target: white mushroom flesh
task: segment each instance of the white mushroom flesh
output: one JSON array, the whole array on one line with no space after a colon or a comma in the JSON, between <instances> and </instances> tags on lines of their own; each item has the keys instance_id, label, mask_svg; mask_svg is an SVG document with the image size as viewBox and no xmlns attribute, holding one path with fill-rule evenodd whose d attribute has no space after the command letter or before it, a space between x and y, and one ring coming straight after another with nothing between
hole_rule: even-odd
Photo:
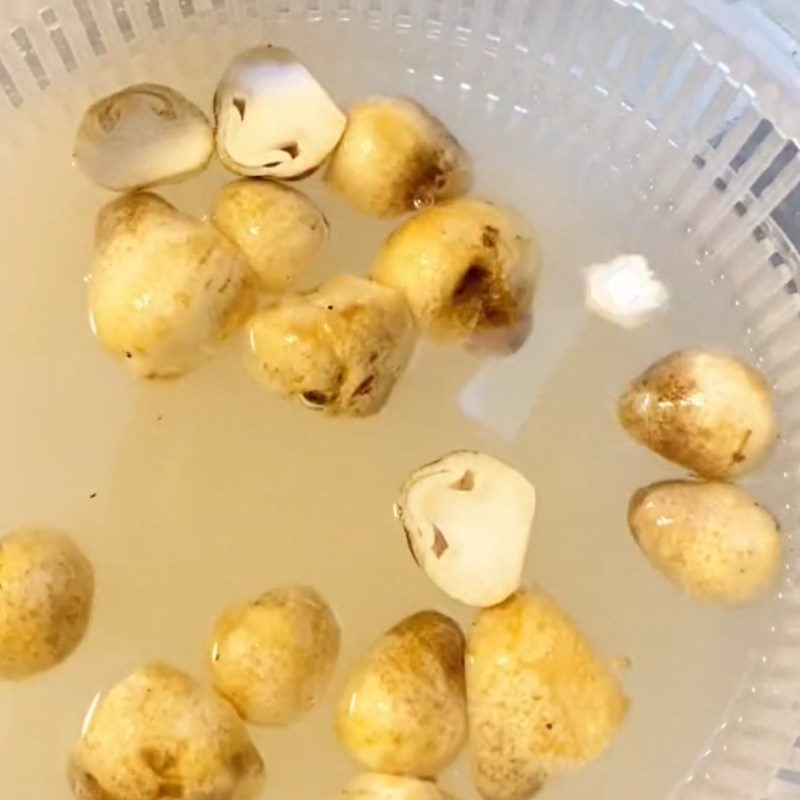
<instances>
[{"instance_id":1,"label":"white mushroom flesh","mask_svg":"<svg viewBox=\"0 0 800 800\"><path fill-rule=\"evenodd\" d=\"M298 178L315 170L335 148L345 128L346 118L327 93L306 68L286 49L267 46L251 49L241 54L230 64L219 85L215 100L215 110L217 121L217 152L226 167L238 174L283 179Z\"/></svg>"},{"instance_id":2,"label":"white mushroom flesh","mask_svg":"<svg viewBox=\"0 0 800 800\"><path fill-rule=\"evenodd\" d=\"M210 122L200 109L175 90L157 84L142 84L129 87L94 104L85 113L77 133L74 154L76 162L95 183L113 190L124 191L183 180L205 168L213 154L214 136Z\"/></svg>"},{"instance_id":3,"label":"white mushroom flesh","mask_svg":"<svg viewBox=\"0 0 800 800\"><path fill-rule=\"evenodd\" d=\"M412 554L419 565L439 588L453 598L471 606L486 607L500 603L516 591L520 586L536 504L535 488L524 476L508 465L484 453L463 451L453 453L415 472L402 488L398 510Z\"/></svg>"}]
</instances>

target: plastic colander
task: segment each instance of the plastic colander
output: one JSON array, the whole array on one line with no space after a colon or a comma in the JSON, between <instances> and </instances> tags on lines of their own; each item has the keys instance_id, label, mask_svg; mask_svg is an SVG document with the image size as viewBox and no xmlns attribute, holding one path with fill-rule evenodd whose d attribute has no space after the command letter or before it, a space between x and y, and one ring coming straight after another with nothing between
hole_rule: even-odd
<instances>
[{"instance_id":1,"label":"plastic colander","mask_svg":"<svg viewBox=\"0 0 800 800\"><path fill-rule=\"evenodd\" d=\"M69 261L58 242L77 224L89 230L88 213L101 195L78 201L50 183L48 169L54 157L67 157L74 123L90 99L143 77L191 87L193 96L208 98L226 60L240 49L260 41L287 40L325 81L326 59L352 60L350 84L355 94L361 81L380 88L381 73L405 76L387 88L419 93L433 106L444 96L459 133L475 121L483 129L476 158L490 166L503 149L548 141L554 155L580 164L586 179L624 188L628 208L643 208L676 231L692 260L686 264L725 297L725 308L755 360L776 388L783 436L768 477L770 502L780 514L787 555L778 590L753 628L753 643L737 689L720 704L716 723L700 734L706 745L671 783L672 800L783 800L800 795L800 571L795 549L800 521L800 260L800 160L795 140L800 134L800 10L797 0L642 0L257 0L3 0L0 13L0 216L31 201L56 209L49 228L24 230L25 218L1 229L2 272L42 269L42 275L6 303L0 323L0 375L12 376L31 353L53 346L46 369L23 382L4 378L6 431L19 428L22 439L3 443L0 457L13 487L14 464L24 463L27 508L47 493L46 519L73 518L69 499L60 493L72 473L70 449L93 453L107 432L94 428L95 408L83 402L60 422L60 393L92 376L71 356L71 336L84 336L79 281L52 282L47 272L59 266L25 262L24 240L51 241L50 256ZM13 732L30 708L71 703L68 691L19 685L19 703L6 714L0 692L0 782L7 800L67 797L64 783L2 784L2 773L24 758L37 774L36 743L18 741ZM56 305L62 289L77 318L62 342L47 324L49 311L37 299L41 291ZM65 752L76 731L55 712L42 735L42 759ZM124 646L126 619L107 622L99 611L109 648L94 648L92 658L109 664L109 681L118 667L110 651ZM513 437L529 408L511 401L498 412L500 434ZM51 414L17 418L19 402L51 393ZM492 385L529 388L527 372L499 375ZM651 797L648 793L600 784L602 797ZM622 236L639 225L633 212L615 217ZM180 559L165 546L152 552L179 570ZM669 669L681 670L681 649L677 644ZM45 439L58 430L58 450L47 450ZM32 447L39 461L21 458L19 447ZM313 752L296 769L314 772ZM507 157L498 184L511 174ZM124 546L120 544L120 575L124 575ZM571 797L567 780L556 791ZM115 372L118 392L126 380Z\"/></svg>"}]
</instances>

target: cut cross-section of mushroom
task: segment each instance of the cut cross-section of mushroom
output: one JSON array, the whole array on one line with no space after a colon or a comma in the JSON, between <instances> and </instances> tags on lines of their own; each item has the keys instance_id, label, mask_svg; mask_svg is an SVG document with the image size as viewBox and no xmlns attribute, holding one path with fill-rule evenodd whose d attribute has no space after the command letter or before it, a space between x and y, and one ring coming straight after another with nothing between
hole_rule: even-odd
<instances>
[{"instance_id":1,"label":"cut cross-section of mushroom","mask_svg":"<svg viewBox=\"0 0 800 800\"><path fill-rule=\"evenodd\" d=\"M182 180L205 168L213 154L214 136L210 121L195 105L175 90L157 84L142 84L129 87L94 104L85 113L77 133L74 153L76 162L95 183L113 190L124 191Z\"/></svg>"},{"instance_id":2,"label":"cut cross-section of mushroom","mask_svg":"<svg viewBox=\"0 0 800 800\"><path fill-rule=\"evenodd\" d=\"M345 128L346 117L312 75L289 50L277 47L265 46L248 50L237 57L228 67L217 90L215 101L217 124L217 152L226 167L237 174L285 179L299 178L315 170L335 148Z\"/></svg>"},{"instance_id":3,"label":"cut cross-section of mushroom","mask_svg":"<svg viewBox=\"0 0 800 800\"><path fill-rule=\"evenodd\" d=\"M535 489L524 476L508 465L487 454L459 450L414 472L402 487L398 510L414 560L440 589L453 598L471 606L486 607L502 602L519 588L536 504Z\"/></svg>"}]
</instances>

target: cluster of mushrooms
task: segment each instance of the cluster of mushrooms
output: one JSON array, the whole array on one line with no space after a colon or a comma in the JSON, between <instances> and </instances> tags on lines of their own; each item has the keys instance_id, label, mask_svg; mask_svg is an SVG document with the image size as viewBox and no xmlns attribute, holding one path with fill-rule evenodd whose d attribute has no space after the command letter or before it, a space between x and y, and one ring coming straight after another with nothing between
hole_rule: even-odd
<instances>
[{"instance_id":1,"label":"cluster of mushrooms","mask_svg":"<svg viewBox=\"0 0 800 800\"><path fill-rule=\"evenodd\" d=\"M595 651L577 626L545 591L523 588L523 574L536 507L536 488L513 467L484 453L459 450L414 471L402 485L395 511L414 561L447 596L478 610L466 637L455 620L430 609L401 620L381 636L351 672L337 703L336 728L341 744L364 771L343 789L342 800L447 800L436 780L468 744L474 781L483 800L529 800L550 778L575 771L601 755L626 719L628 703L618 675L626 659L605 659ZM266 767L244 724L286 727L321 701L335 671L342 634L332 607L312 587L277 587L223 612L214 625L206 654L212 689L167 664L153 663L138 669L93 702L69 762L69 782L78 800L255 800L263 784ZM760 374L734 357L699 351L682 351L658 361L637 378L619 399L619 417L625 429L638 441L699 477L658 483L635 492L628 515L632 534L649 561L690 596L733 605L754 600L774 581L780 562L780 541L775 519L729 480L762 462L776 441L773 396ZM0 678L19 679L62 662L80 643L90 620L94 581L91 564L65 534L25 529L0 540Z\"/></svg>"},{"instance_id":2,"label":"cluster of mushrooms","mask_svg":"<svg viewBox=\"0 0 800 800\"><path fill-rule=\"evenodd\" d=\"M245 324L258 371L272 389L334 414L369 415L383 406L410 357L418 331L464 345L515 347L526 334L537 266L529 236L511 212L462 196L469 186L469 159L446 129L415 102L394 97L358 102L346 116L290 52L261 47L235 59L215 96L216 128L185 98L164 86L136 86L101 101L87 112L78 135L77 160L96 182L126 194L101 210L89 298L93 328L107 349L125 359L137 376L162 377L184 373ZM623 723L628 707L616 662L600 656L549 594L521 586L537 502L535 487L513 467L481 452L457 451L413 472L402 485L395 512L415 562L442 592L477 611L466 637L453 618L425 610L400 621L379 638L352 671L336 708L338 740L365 771L343 789L344 800L446 800L436 781L468 743L476 786L483 800L527 800L551 777L574 771L601 755ZM148 664L131 674L93 702L69 762L69 782L78 800L253 800L260 792L266 767L245 725L288 726L321 701L334 673L341 645L341 629L329 604L312 587L274 588L219 615L206 650L211 688L165 663ZM732 480L763 461L776 440L775 410L769 387L757 372L736 358L700 350L670 354L647 369L619 399L619 420L636 440L697 476L654 484L633 494L628 519L634 539L652 564L690 596L736 604L755 600L775 580L782 555L776 520ZM0 678L15 681L64 662L83 639L90 621L94 592L93 566L68 535L27 528L0 538ZM341 274L308 294L290 291L325 242L328 223L306 196L278 181L300 178L327 161L327 181L363 212L384 217L416 212L386 241L369 278ZM186 177L206 167L215 146L224 165L246 177L220 191L211 224L190 218L141 188Z\"/></svg>"},{"instance_id":3,"label":"cluster of mushrooms","mask_svg":"<svg viewBox=\"0 0 800 800\"><path fill-rule=\"evenodd\" d=\"M781 561L781 542L776 519L743 489L730 482L761 464L775 445L777 428L774 401L770 388L758 372L735 357L711 352L691 350L673 353L653 364L633 382L618 403L619 420L631 436L663 457L691 471L695 477L664 481L639 489L630 500L628 519L632 536L653 565L691 596L713 602L740 604L754 600L775 581Z\"/></svg>"},{"instance_id":4,"label":"cluster of mushrooms","mask_svg":"<svg viewBox=\"0 0 800 800\"><path fill-rule=\"evenodd\" d=\"M312 75L288 50L262 46L239 55L226 70L215 95L215 125L189 100L169 87L149 84L132 86L89 107L76 136L75 161L96 184L125 194L100 211L89 288L89 311L93 330L107 351L126 361L134 375L149 378L179 376L197 365L242 327L247 329L252 370L275 392L331 414L368 417L382 408L411 357L420 331L443 342L483 349L513 351L527 335L538 264L531 236L515 212L466 196L471 184L471 159L444 125L419 104L403 97L375 97L359 101L344 114ZM412 214L384 243L367 277L340 273L311 292L291 290L313 265L328 237L327 218L304 193L286 183L309 175L325 164L325 182L363 214L385 219ZM210 223L189 217L147 188L184 180L206 168L215 150L224 167L242 177L217 193Z\"/></svg>"},{"instance_id":5,"label":"cluster of mushrooms","mask_svg":"<svg viewBox=\"0 0 800 800\"><path fill-rule=\"evenodd\" d=\"M577 627L543 591L521 589L523 567L536 505L535 488L514 468L484 453L460 450L418 470L404 482L395 508L415 561L444 592L479 611L466 638L455 619L428 609L402 620L385 632L353 668L337 703L336 728L342 746L365 771L345 788L342 797L366 800L445 800L436 780L469 742L476 784L484 800L526 800L550 777L579 768L604 750L625 718L628 704L613 665L596 654ZM69 783L78 800L254 800L262 787L266 767L245 726L288 726L320 702L332 678L340 650L341 630L331 606L311 587L291 586L273 589L222 612L210 633L206 659L211 688L168 664L151 663L135 671L93 701L69 760ZM47 531L18 531L0 540L0 677L13 680L36 674L61 662L79 645L90 619L94 582L90 563L66 535Z\"/></svg>"}]
</instances>

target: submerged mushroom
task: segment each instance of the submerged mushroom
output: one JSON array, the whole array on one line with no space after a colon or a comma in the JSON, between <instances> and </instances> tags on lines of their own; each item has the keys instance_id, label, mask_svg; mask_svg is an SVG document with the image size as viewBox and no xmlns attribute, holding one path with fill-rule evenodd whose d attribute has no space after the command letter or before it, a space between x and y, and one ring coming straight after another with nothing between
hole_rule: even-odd
<instances>
[{"instance_id":1,"label":"submerged mushroom","mask_svg":"<svg viewBox=\"0 0 800 800\"><path fill-rule=\"evenodd\" d=\"M776 578L781 558L781 543L775 518L743 490L731 484L713 481L704 482L681 480L657 483L637 491L631 499L628 516L630 529L639 547L654 567L691 596L705 600L734 604L750 602L766 591Z\"/></svg>"},{"instance_id":2,"label":"submerged mushroom","mask_svg":"<svg viewBox=\"0 0 800 800\"><path fill-rule=\"evenodd\" d=\"M175 90L157 84L142 84L129 87L94 104L85 113L77 133L74 153L76 162L95 183L113 190L124 191L183 180L205 168L213 154L214 134L208 118L191 102Z\"/></svg>"},{"instance_id":3,"label":"submerged mushroom","mask_svg":"<svg viewBox=\"0 0 800 800\"><path fill-rule=\"evenodd\" d=\"M505 352L519 347L529 332L531 306L538 269L538 259L529 234L515 214L488 203L467 198L450 201L421 212L406 222L387 239L374 265L373 276L381 283L401 289L405 293L420 329L437 339Z\"/></svg>"},{"instance_id":4,"label":"submerged mushroom","mask_svg":"<svg viewBox=\"0 0 800 800\"><path fill-rule=\"evenodd\" d=\"M363 212L380 217L396 216L466 192L471 183L471 164L469 156L443 124L415 101L400 97L373 97L359 102L349 109L346 130L328 166L327 179L333 187Z\"/></svg>"},{"instance_id":5,"label":"submerged mushroom","mask_svg":"<svg viewBox=\"0 0 800 800\"><path fill-rule=\"evenodd\" d=\"M611 667L593 651L581 632L550 597L539 591L520 592L499 605L479 612L468 636L466 666L471 752L476 786L484 800L528 800L549 777L574 771L599 756L611 742L626 717L628 702Z\"/></svg>"},{"instance_id":6,"label":"submerged mushroom","mask_svg":"<svg viewBox=\"0 0 800 800\"><path fill-rule=\"evenodd\" d=\"M0 679L20 679L50 668L64 661L77 647L85 635L91 616L94 591L94 577L92 564L66 534L47 530L23 529L0 538Z\"/></svg>"},{"instance_id":7,"label":"submerged mushroom","mask_svg":"<svg viewBox=\"0 0 800 800\"><path fill-rule=\"evenodd\" d=\"M213 227L181 213L160 197L146 192L124 196L109 204L101 211L98 219L92 273L89 288L89 307L93 327L99 339L108 351L124 359L131 372L142 377L166 377L181 374L197 364L217 345L240 327L253 308L255 279L237 248Z\"/></svg>"},{"instance_id":8,"label":"submerged mushroom","mask_svg":"<svg viewBox=\"0 0 800 800\"><path fill-rule=\"evenodd\" d=\"M758 465L772 448L776 438L775 410L771 390L761 374L733 356L695 350L673 353L658 361L637 377L619 400L618 413L622 425L631 436L660 455L705 477L724 478L740 474Z\"/></svg>"},{"instance_id":9,"label":"submerged mushroom","mask_svg":"<svg viewBox=\"0 0 800 800\"><path fill-rule=\"evenodd\" d=\"M374 772L361 774L349 782L341 793L339 800L448 800L447 795L433 782L412 777L392 775Z\"/></svg>"},{"instance_id":10,"label":"submerged mushroom","mask_svg":"<svg viewBox=\"0 0 800 800\"><path fill-rule=\"evenodd\" d=\"M387 401L397 380L404 370L413 352L416 336L410 312L401 292L349 274L335 277L313 292L285 297L281 302L256 314L249 323L250 342L255 372L270 389L288 398L301 399L307 406L336 415L368 416L380 410Z\"/></svg>"},{"instance_id":11,"label":"submerged mushroom","mask_svg":"<svg viewBox=\"0 0 800 800\"><path fill-rule=\"evenodd\" d=\"M260 280L262 287L270 291L283 291L309 270L315 257L327 238L328 228L325 218L308 197L290 187L270 181L252 179L237 181L223 188L217 197L214 213L214 222L239 248Z\"/></svg>"},{"instance_id":12,"label":"submerged mushroom","mask_svg":"<svg viewBox=\"0 0 800 800\"><path fill-rule=\"evenodd\" d=\"M265 592L256 601L239 605L226 611L215 624L209 651L209 662L216 690L232 703L244 720L258 725L285 725L294 721L318 702L332 675L340 645L340 630L332 610L317 592L307 587L286 587Z\"/></svg>"},{"instance_id":13,"label":"submerged mushroom","mask_svg":"<svg viewBox=\"0 0 800 800\"><path fill-rule=\"evenodd\" d=\"M508 465L486 454L459 450L414 472L402 487L398 511L413 558L440 589L455 599L472 606L492 606L503 601L519 588L536 504L535 489L524 476Z\"/></svg>"},{"instance_id":14,"label":"submerged mushroom","mask_svg":"<svg viewBox=\"0 0 800 800\"><path fill-rule=\"evenodd\" d=\"M239 55L228 67L218 87L215 99L217 152L224 165L237 174L284 179L299 178L315 170L335 148L345 128L346 118L318 82L290 51L279 47L265 46L251 49Z\"/></svg>"},{"instance_id":15,"label":"submerged mushroom","mask_svg":"<svg viewBox=\"0 0 800 800\"><path fill-rule=\"evenodd\" d=\"M464 682L464 637L456 621L436 612L425 610L400 622L380 638L351 677L338 705L337 730L341 741L353 757L369 769L381 772L427 778L434 777L454 760L464 745L467 735L466 701Z\"/></svg>"},{"instance_id":16,"label":"submerged mushroom","mask_svg":"<svg viewBox=\"0 0 800 800\"><path fill-rule=\"evenodd\" d=\"M95 701L85 722L81 737L73 751L69 767L69 784L78 800L163 800L170 797L195 800L255 800L263 782L264 765L244 725L230 705L187 675L168 665L151 664L135 671Z\"/></svg>"}]
</instances>

